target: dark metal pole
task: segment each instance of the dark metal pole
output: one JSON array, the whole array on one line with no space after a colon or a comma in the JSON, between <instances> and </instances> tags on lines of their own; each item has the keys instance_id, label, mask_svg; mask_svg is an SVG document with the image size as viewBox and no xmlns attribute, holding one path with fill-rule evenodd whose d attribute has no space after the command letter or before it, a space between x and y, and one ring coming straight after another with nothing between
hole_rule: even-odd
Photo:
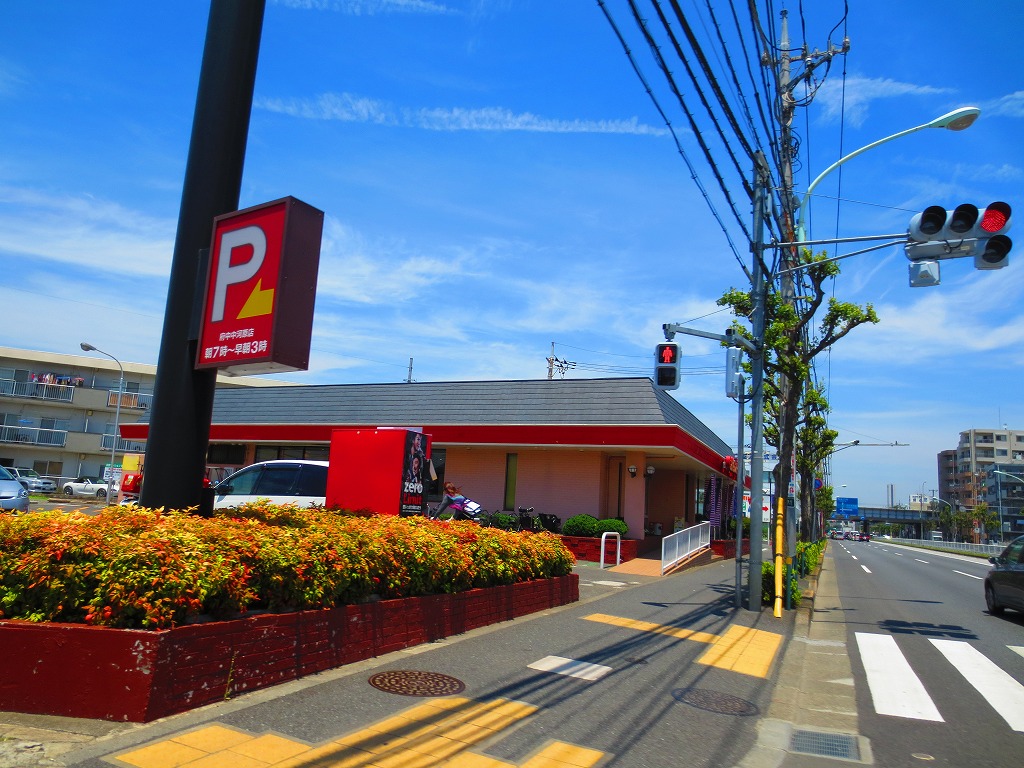
<instances>
[{"instance_id":1,"label":"dark metal pole","mask_svg":"<svg viewBox=\"0 0 1024 768\"><path fill-rule=\"evenodd\" d=\"M238 210L242 176L265 5L265 0L211 0L209 18L178 222L153 399L140 502L149 507L185 508L200 505L205 472L216 375L214 370L195 371L196 343L193 331L193 314L199 301L197 274L201 250L210 246L214 216Z\"/></svg>"}]
</instances>

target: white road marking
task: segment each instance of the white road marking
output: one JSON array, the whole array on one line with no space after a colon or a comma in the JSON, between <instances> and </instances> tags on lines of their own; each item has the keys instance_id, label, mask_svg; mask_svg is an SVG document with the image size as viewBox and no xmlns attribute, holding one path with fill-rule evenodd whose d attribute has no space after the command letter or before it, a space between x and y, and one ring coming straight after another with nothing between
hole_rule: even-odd
<instances>
[{"instance_id":1,"label":"white road marking","mask_svg":"<svg viewBox=\"0 0 1024 768\"><path fill-rule=\"evenodd\" d=\"M892 636L859 632L855 634L875 709L879 714L940 722L945 722L924 687L901 652Z\"/></svg>"},{"instance_id":2,"label":"white road marking","mask_svg":"<svg viewBox=\"0 0 1024 768\"><path fill-rule=\"evenodd\" d=\"M612 671L611 667L578 661L558 656L547 656L533 663L529 664L529 668L573 677L586 680L595 681Z\"/></svg>"},{"instance_id":3,"label":"white road marking","mask_svg":"<svg viewBox=\"0 0 1024 768\"><path fill-rule=\"evenodd\" d=\"M851 555L852 559L854 560L858 560L857 556L853 555Z\"/></svg>"},{"instance_id":4,"label":"white road marking","mask_svg":"<svg viewBox=\"0 0 1024 768\"><path fill-rule=\"evenodd\" d=\"M862 569L867 573L872 573L866 566L862 565L861 564Z\"/></svg>"},{"instance_id":5,"label":"white road marking","mask_svg":"<svg viewBox=\"0 0 1024 768\"><path fill-rule=\"evenodd\" d=\"M903 556L903 554L901 553L892 553L895 554L897 556Z\"/></svg>"},{"instance_id":6,"label":"white road marking","mask_svg":"<svg viewBox=\"0 0 1024 768\"><path fill-rule=\"evenodd\" d=\"M1006 646L1011 650L1020 655L1024 658L1024 646Z\"/></svg>"},{"instance_id":7,"label":"white road marking","mask_svg":"<svg viewBox=\"0 0 1024 768\"><path fill-rule=\"evenodd\" d=\"M620 587L627 586L625 582L614 581L600 580L590 582L591 584L596 585L615 587Z\"/></svg>"},{"instance_id":8,"label":"white road marking","mask_svg":"<svg viewBox=\"0 0 1024 768\"><path fill-rule=\"evenodd\" d=\"M954 569L953 572L957 574L967 576L971 578L979 580L983 580L983 577L978 576L960 571Z\"/></svg>"},{"instance_id":9,"label":"white road marking","mask_svg":"<svg viewBox=\"0 0 1024 768\"><path fill-rule=\"evenodd\" d=\"M918 562L926 564L929 564L929 561L927 561L917 558L913 558Z\"/></svg>"},{"instance_id":10,"label":"white road marking","mask_svg":"<svg viewBox=\"0 0 1024 768\"><path fill-rule=\"evenodd\" d=\"M967 642L950 640L932 639L930 641L1016 732L1024 732L1024 687L985 656Z\"/></svg>"}]
</instances>

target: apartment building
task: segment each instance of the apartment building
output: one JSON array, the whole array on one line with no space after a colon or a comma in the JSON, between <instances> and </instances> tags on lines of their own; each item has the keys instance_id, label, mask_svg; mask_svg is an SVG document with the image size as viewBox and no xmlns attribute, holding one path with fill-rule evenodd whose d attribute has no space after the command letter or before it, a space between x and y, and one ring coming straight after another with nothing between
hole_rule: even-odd
<instances>
[{"instance_id":1,"label":"apartment building","mask_svg":"<svg viewBox=\"0 0 1024 768\"><path fill-rule=\"evenodd\" d=\"M135 422L150 408L157 366L123 362L124 382L117 362L99 354L61 354L0 347L0 465L30 468L59 482L81 476L104 477L110 466L112 449L116 468L123 453L144 452L144 443L118 438L115 448L115 417L122 424ZM218 387L282 386L282 381L247 377L218 377ZM118 413L118 392L122 394Z\"/></svg>"},{"instance_id":2,"label":"apartment building","mask_svg":"<svg viewBox=\"0 0 1024 768\"><path fill-rule=\"evenodd\" d=\"M944 451L938 454L938 476L940 488L940 498L957 507L972 508L983 502L1000 515L1003 522L1003 534L1024 534L1024 466L1024 431L1004 428L998 429L971 429L960 432L958 445L955 451Z\"/></svg>"}]
</instances>

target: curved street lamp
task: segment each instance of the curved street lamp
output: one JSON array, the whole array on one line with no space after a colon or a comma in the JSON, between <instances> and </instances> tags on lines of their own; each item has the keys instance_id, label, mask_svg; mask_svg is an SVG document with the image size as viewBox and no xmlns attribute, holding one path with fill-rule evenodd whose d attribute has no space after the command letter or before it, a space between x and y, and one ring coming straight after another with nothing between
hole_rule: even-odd
<instances>
[{"instance_id":1,"label":"curved street lamp","mask_svg":"<svg viewBox=\"0 0 1024 768\"><path fill-rule=\"evenodd\" d=\"M962 107L938 117L926 123L893 134L871 143L846 155L828 167L810 183L799 205L797 213L797 239L801 241L805 239L805 212L807 204L814 190L823 179L834 170L853 158L880 145L927 128L942 128L954 131L964 130L972 125L980 114L980 109L976 107Z\"/></svg>"},{"instance_id":2,"label":"curved street lamp","mask_svg":"<svg viewBox=\"0 0 1024 768\"><path fill-rule=\"evenodd\" d=\"M91 352L95 352L108 357L113 360L118 366L120 372L117 401L115 411L114 431L111 452L111 463L108 475L107 492L108 504L110 501L112 488L115 463L115 457L118 440L119 420L120 407L123 395L124 379L124 370L119 360L112 355L99 349L88 343L83 342L79 345L83 351Z\"/></svg>"}]
</instances>

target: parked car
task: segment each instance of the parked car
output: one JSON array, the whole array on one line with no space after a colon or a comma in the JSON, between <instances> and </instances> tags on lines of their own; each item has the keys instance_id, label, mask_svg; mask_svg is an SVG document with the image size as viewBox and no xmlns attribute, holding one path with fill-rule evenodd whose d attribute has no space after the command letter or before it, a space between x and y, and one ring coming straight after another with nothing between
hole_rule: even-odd
<instances>
[{"instance_id":1,"label":"parked car","mask_svg":"<svg viewBox=\"0 0 1024 768\"><path fill-rule=\"evenodd\" d=\"M40 476L35 470L27 468L11 467L7 467L8 471L26 487L30 492L45 493L54 493L57 489L57 485L54 480Z\"/></svg>"},{"instance_id":2,"label":"parked car","mask_svg":"<svg viewBox=\"0 0 1024 768\"><path fill-rule=\"evenodd\" d=\"M0 466L0 512L27 513L29 509L29 490L6 468Z\"/></svg>"},{"instance_id":3,"label":"parked car","mask_svg":"<svg viewBox=\"0 0 1024 768\"><path fill-rule=\"evenodd\" d=\"M301 507L326 504L326 494L328 462L311 460L272 460L251 465L231 474L214 486L214 509L229 508L265 498L276 504L295 503Z\"/></svg>"},{"instance_id":4,"label":"parked car","mask_svg":"<svg viewBox=\"0 0 1024 768\"><path fill-rule=\"evenodd\" d=\"M1009 543L1000 555L988 558L993 566L985 578L984 585L986 605L989 612L996 615L1001 614L1006 607L1024 612L1024 536L1020 536Z\"/></svg>"},{"instance_id":5,"label":"parked car","mask_svg":"<svg viewBox=\"0 0 1024 768\"><path fill-rule=\"evenodd\" d=\"M62 490L64 495L68 497L74 497L78 496L89 497L94 497L100 499L105 499L107 495L108 487L107 481L101 478L80 477L75 480L64 483ZM111 492L116 494L117 488L116 482L111 485Z\"/></svg>"}]
</instances>

